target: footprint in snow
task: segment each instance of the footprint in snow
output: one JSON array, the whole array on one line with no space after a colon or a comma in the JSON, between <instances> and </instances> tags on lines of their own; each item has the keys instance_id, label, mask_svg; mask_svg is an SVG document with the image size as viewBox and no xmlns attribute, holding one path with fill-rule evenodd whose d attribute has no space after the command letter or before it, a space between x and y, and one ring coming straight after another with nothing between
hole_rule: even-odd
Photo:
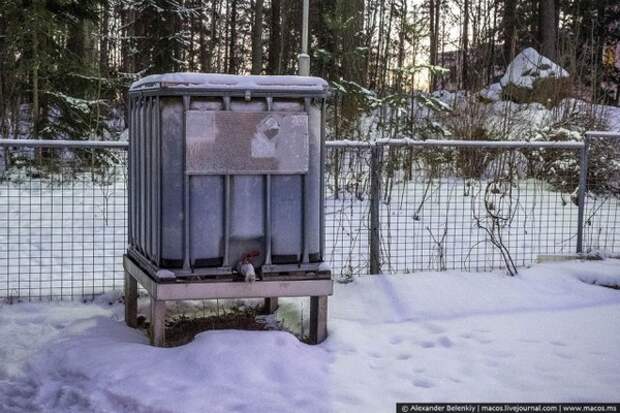
<instances>
[{"instance_id":1,"label":"footprint in snow","mask_svg":"<svg viewBox=\"0 0 620 413\"><path fill-rule=\"evenodd\" d=\"M421 379L414 379L413 382L414 386L422 388L430 388L434 387L434 384L429 381Z\"/></svg>"},{"instance_id":2,"label":"footprint in snow","mask_svg":"<svg viewBox=\"0 0 620 413\"><path fill-rule=\"evenodd\" d=\"M440 334L445 332L445 328L444 330L442 327L432 324L425 324L424 327L426 330L434 334Z\"/></svg>"},{"instance_id":3,"label":"footprint in snow","mask_svg":"<svg viewBox=\"0 0 620 413\"><path fill-rule=\"evenodd\" d=\"M448 337L444 336L443 336L438 339L438 343L443 347L446 348L451 348L453 345L453 343Z\"/></svg>"},{"instance_id":4,"label":"footprint in snow","mask_svg":"<svg viewBox=\"0 0 620 413\"><path fill-rule=\"evenodd\" d=\"M390 344L397 345L395 344L400 344L403 340L401 336L395 336L390 339Z\"/></svg>"},{"instance_id":5,"label":"footprint in snow","mask_svg":"<svg viewBox=\"0 0 620 413\"><path fill-rule=\"evenodd\" d=\"M421 343L420 341L420 346L424 348L431 348L435 347L435 343L428 341L422 341Z\"/></svg>"}]
</instances>

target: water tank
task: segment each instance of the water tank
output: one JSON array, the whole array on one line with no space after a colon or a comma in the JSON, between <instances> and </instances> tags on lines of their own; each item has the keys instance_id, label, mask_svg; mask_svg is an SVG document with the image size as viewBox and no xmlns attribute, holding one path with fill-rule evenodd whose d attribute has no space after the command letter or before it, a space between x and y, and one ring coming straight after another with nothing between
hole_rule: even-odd
<instances>
[{"instance_id":1,"label":"water tank","mask_svg":"<svg viewBox=\"0 0 620 413\"><path fill-rule=\"evenodd\" d=\"M254 265L265 274L283 274L292 272L317 270L323 256L322 161L324 133L323 112L328 83L319 78L295 76L241 76L216 74L174 73L148 76L132 84L129 94L129 255L152 274L172 274L176 276L216 277L234 274L236 265L245 257L250 256Z\"/></svg>"}]
</instances>

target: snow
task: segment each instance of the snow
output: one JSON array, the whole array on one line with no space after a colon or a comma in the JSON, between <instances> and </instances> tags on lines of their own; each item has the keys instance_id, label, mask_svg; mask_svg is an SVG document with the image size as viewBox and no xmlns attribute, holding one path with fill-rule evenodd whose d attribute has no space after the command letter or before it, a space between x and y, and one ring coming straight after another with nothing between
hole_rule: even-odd
<instances>
[{"instance_id":1,"label":"snow","mask_svg":"<svg viewBox=\"0 0 620 413\"><path fill-rule=\"evenodd\" d=\"M608 124L608 130L613 131L620 132L620 107L614 106L598 105L604 113Z\"/></svg>"},{"instance_id":2,"label":"snow","mask_svg":"<svg viewBox=\"0 0 620 413\"><path fill-rule=\"evenodd\" d=\"M195 73L168 73L147 76L133 83L130 88L131 91L161 87L190 88L195 88L221 91L240 90L253 90L278 92L294 91L314 92L323 93L327 92L328 85L326 81L317 77L287 75L275 76L260 76L254 75L248 76L221 74Z\"/></svg>"},{"instance_id":3,"label":"snow","mask_svg":"<svg viewBox=\"0 0 620 413\"><path fill-rule=\"evenodd\" d=\"M464 101L466 97L466 92L462 90L453 91L445 90L437 90L432 92L431 96L436 99L445 104L447 108L452 108L458 105Z\"/></svg>"},{"instance_id":4,"label":"snow","mask_svg":"<svg viewBox=\"0 0 620 413\"><path fill-rule=\"evenodd\" d=\"M501 101L502 97L502 87L500 83L494 83L480 91L479 95L483 98L491 102L496 102Z\"/></svg>"},{"instance_id":5,"label":"snow","mask_svg":"<svg viewBox=\"0 0 620 413\"><path fill-rule=\"evenodd\" d=\"M508 67L504 75L500 81L501 86L505 87L509 84L528 89L533 89L535 81L539 79L551 77L556 78L566 78L570 74L564 69L549 59L541 55L534 49L530 47L525 49L515 57Z\"/></svg>"},{"instance_id":6,"label":"snow","mask_svg":"<svg viewBox=\"0 0 620 413\"><path fill-rule=\"evenodd\" d=\"M613 401L617 396L620 367L620 291L580 281L590 277L620 278L620 261L612 260L537 265L512 278L501 274L448 272L358 277L350 284L338 284L330 301L329 338L320 346L307 346L287 332L210 331L199 334L192 343L179 347L162 349L148 346L144 335L123 325L121 304L107 305L115 298L104 297L95 304L7 304L0 309L0 410L4 412L82 412L321 411L390 412L396 401L412 400L421 401ZM290 308L299 308L299 299L282 299L280 312L299 317Z\"/></svg>"}]
</instances>

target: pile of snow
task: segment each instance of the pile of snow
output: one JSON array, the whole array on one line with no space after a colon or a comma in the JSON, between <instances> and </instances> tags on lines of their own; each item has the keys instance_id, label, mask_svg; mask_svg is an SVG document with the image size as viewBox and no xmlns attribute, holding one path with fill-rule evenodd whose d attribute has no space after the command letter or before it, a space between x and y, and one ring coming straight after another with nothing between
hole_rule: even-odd
<instances>
[{"instance_id":1,"label":"pile of snow","mask_svg":"<svg viewBox=\"0 0 620 413\"><path fill-rule=\"evenodd\" d=\"M453 91L445 90L437 90L431 93L431 96L436 99L445 104L447 107L452 108L465 101L466 97L466 92L461 90Z\"/></svg>"},{"instance_id":2,"label":"pile of snow","mask_svg":"<svg viewBox=\"0 0 620 413\"><path fill-rule=\"evenodd\" d=\"M546 78L568 78L570 73L546 57L538 53L535 49L530 47L525 49L515 57L508 67L506 72L500 81L501 86L504 88L510 84L523 88L529 89L533 89L537 81Z\"/></svg>"},{"instance_id":3,"label":"pile of snow","mask_svg":"<svg viewBox=\"0 0 620 413\"><path fill-rule=\"evenodd\" d=\"M494 102L501 101L502 97L502 87L500 83L493 83L479 92L480 97L487 101Z\"/></svg>"},{"instance_id":4,"label":"pile of snow","mask_svg":"<svg viewBox=\"0 0 620 413\"><path fill-rule=\"evenodd\" d=\"M45 305L20 304L0 307L0 412L88 412L319 411L389 412L399 400L444 401L448 394L451 401L613 401L617 396L620 359L620 291L584 283L578 278L620 280L619 260L538 265L513 278L500 274L447 272L359 277L352 284L338 285L330 303L329 338L320 346L306 346L286 332L209 331L198 335L192 343L181 347L164 349L149 347L143 333L127 328L122 321L122 306L85 304ZM287 311L300 301L283 298L280 311Z\"/></svg>"},{"instance_id":5,"label":"pile of snow","mask_svg":"<svg viewBox=\"0 0 620 413\"><path fill-rule=\"evenodd\" d=\"M570 90L567 83L570 74L563 68L546 57L540 54L534 48L526 48L515 57L498 83L494 83L481 90L478 94L481 101L488 103L494 103L507 100L522 104L527 103L538 102L550 107L556 105L563 99L567 97Z\"/></svg>"}]
</instances>

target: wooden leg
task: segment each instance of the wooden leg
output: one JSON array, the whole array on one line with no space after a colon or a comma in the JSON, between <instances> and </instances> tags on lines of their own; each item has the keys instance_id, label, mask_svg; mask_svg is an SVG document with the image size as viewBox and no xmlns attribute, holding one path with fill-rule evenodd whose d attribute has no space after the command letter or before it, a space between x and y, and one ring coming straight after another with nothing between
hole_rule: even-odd
<instances>
[{"instance_id":1,"label":"wooden leg","mask_svg":"<svg viewBox=\"0 0 620 413\"><path fill-rule=\"evenodd\" d=\"M165 327L166 305L165 301L156 300L151 296L151 334L150 336L151 344L157 347L163 347L165 344Z\"/></svg>"},{"instance_id":2,"label":"wooden leg","mask_svg":"<svg viewBox=\"0 0 620 413\"><path fill-rule=\"evenodd\" d=\"M314 296L310 298L310 344L319 344L327 338L327 320L328 300L328 296Z\"/></svg>"},{"instance_id":3,"label":"wooden leg","mask_svg":"<svg viewBox=\"0 0 620 413\"><path fill-rule=\"evenodd\" d=\"M266 314L274 314L278 307L278 297L268 297L264 299L263 312Z\"/></svg>"},{"instance_id":4,"label":"wooden leg","mask_svg":"<svg viewBox=\"0 0 620 413\"><path fill-rule=\"evenodd\" d=\"M125 321L128 327L137 328L137 301L138 297L137 290L137 280L126 271L125 272L124 286L125 306Z\"/></svg>"}]
</instances>

